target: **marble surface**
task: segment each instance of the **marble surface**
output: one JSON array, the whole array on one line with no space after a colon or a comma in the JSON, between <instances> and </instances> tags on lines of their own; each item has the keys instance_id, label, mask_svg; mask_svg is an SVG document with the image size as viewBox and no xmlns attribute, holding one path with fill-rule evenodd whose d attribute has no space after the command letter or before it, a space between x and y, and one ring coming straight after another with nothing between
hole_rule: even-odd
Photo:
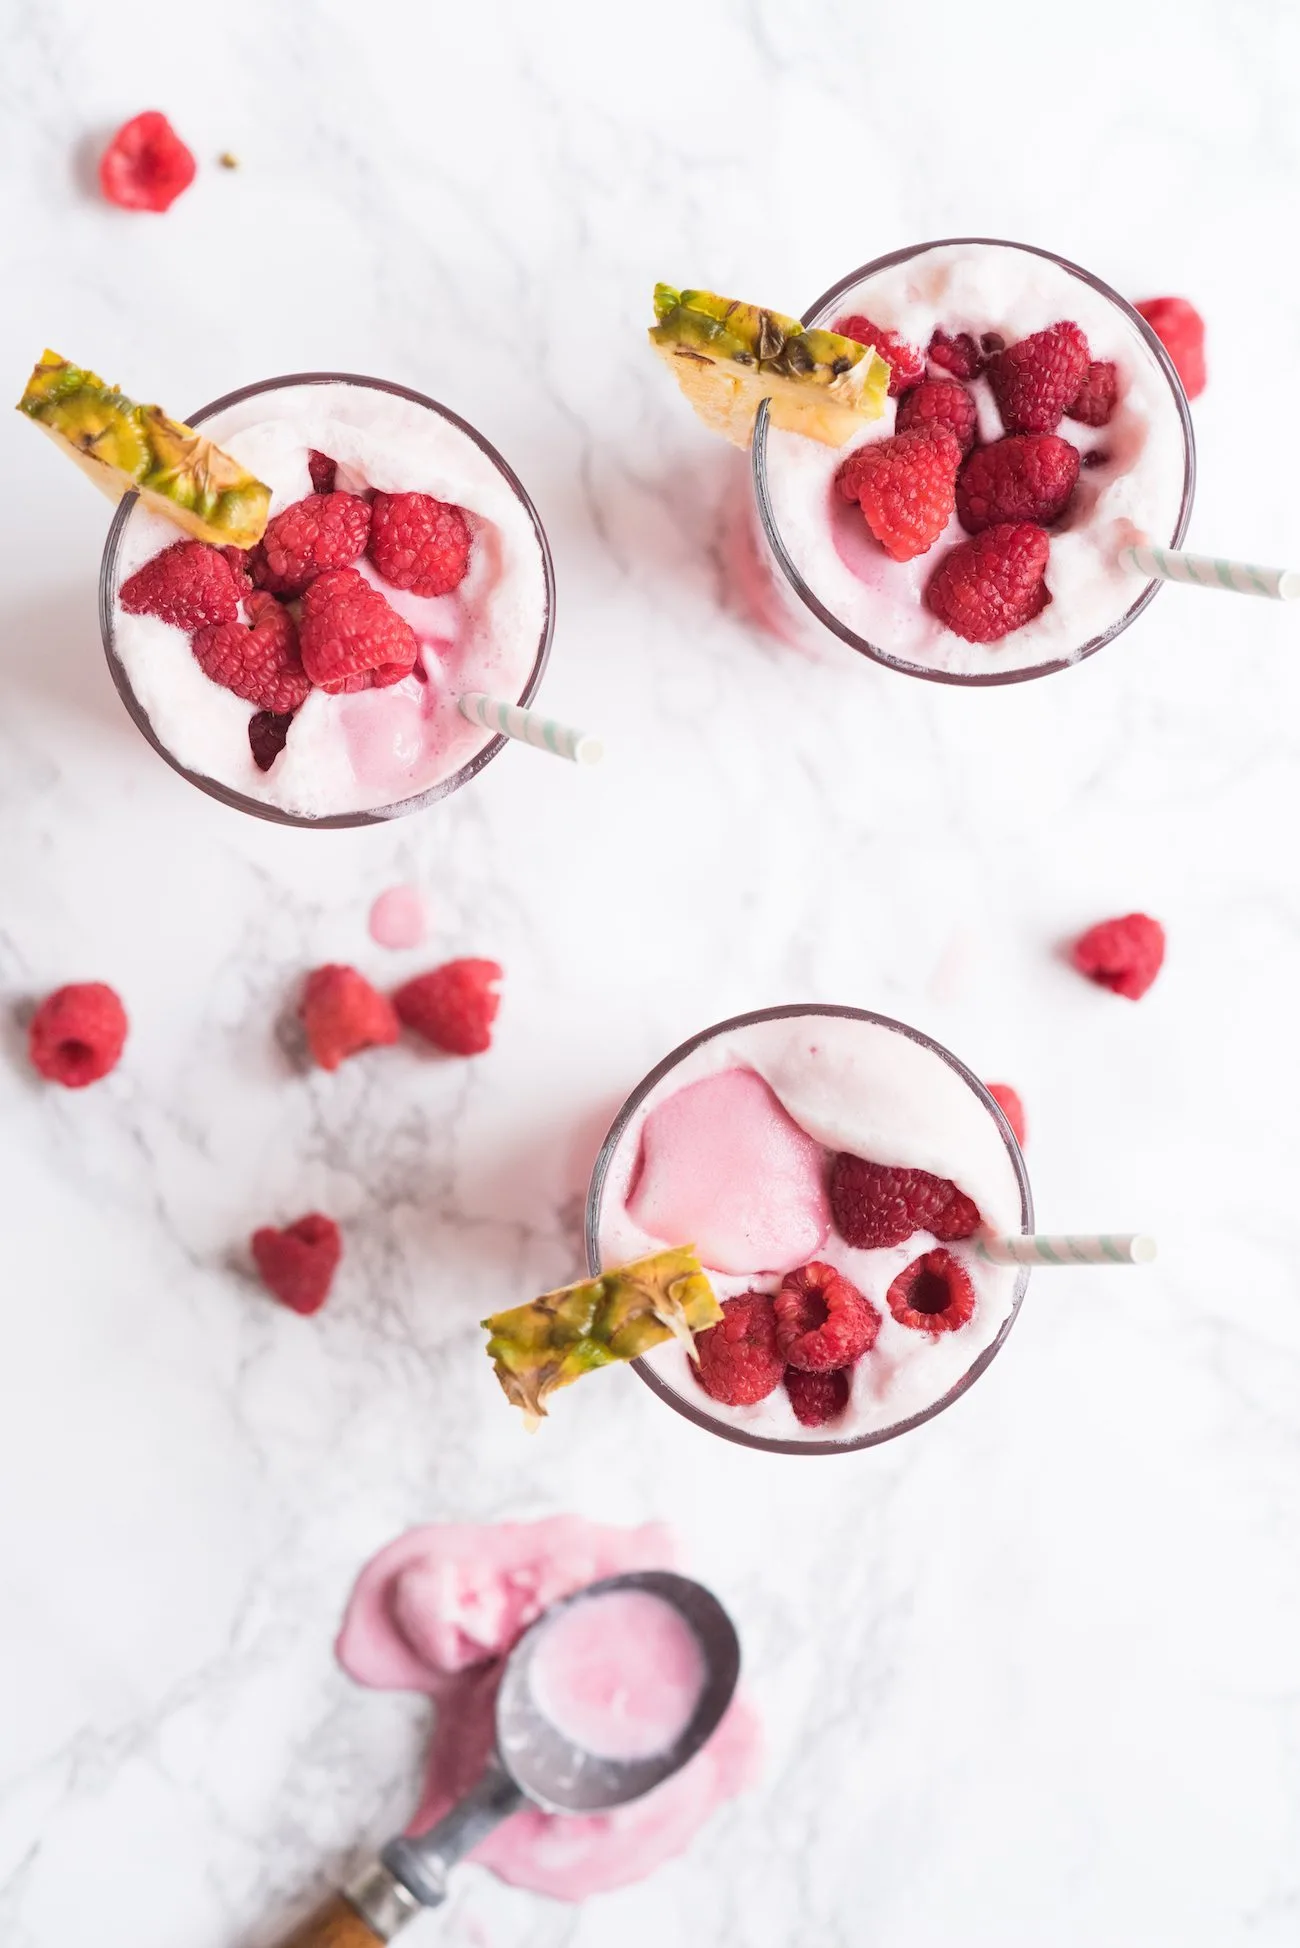
<instances>
[{"instance_id":1,"label":"marble surface","mask_svg":"<svg viewBox=\"0 0 1300 1948\"><path fill-rule=\"evenodd\" d=\"M1269 606L1170 589L1123 641L1074 672L1004 693L950 694L836 656L811 664L758 637L726 605L716 542L744 470L695 427L641 340L656 277L703 283L797 309L855 262L918 237L973 230L1055 245L1135 295L1186 290L1210 316L1212 386L1196 409L1202 472L1192 543L1294 563L1300 543L1286 371L1300 350L1300 279L1286 237L1300 186L1300 21L1269 5L976 10L939 0L917 15L843 0L696 0L687 17L582 3L304 8L273 0L242 12L53 0L0 14L1 366L12 394L47 341L184 410L271 372L336 365L406 381L446 399L500 444L536 498L558 558L559 624L546 701L609 740L594 774L513 749L455 801L387 830L322 835L276 830L207 802L147 750L110 689L93 612L106 509L13 414L1 418L0 580L5 1346L0 1389L0 1928L5 1948L264 1948L409 1808L424 1727L413 1702L359 1693L332 1666L331 1633L366 1554L410 1523L576 1511L611 1520L667 1516L739 1621L770 1744L763 1782L652 1882L573 1911L464 1872L451 1907L409 1937L473 1948L742 1943L748 1948L1038 1948L1138 1940L1187 1948L1281 1948L1300 1939L1300 1317L1293 1236L1300 918L1293 837L1300 748L1296 618ZM874 1453L815 1464L735 1451L676 1420L627 1374L583 1385L529 1441L496 1396L474 1322L490 1307L576 1272L581 1197L598 1138L624 1091L677 1039L730 1011L802 997L862 1003L911 1019L1026 1096L1038 1212L1050 1227L1149 1228L1163 1249L1151 1272L1040 1275L1005 1351L969 1396L925 1430ZM304 968L337 957L389 979L421 963L368 943L372 894L407 876L429 889L436 956L489 952L509 970L497 1046L472 1066L387 1050L326 1077L293 1068L280 1030ZM121 1071L81 1097L39 1086L24 1064L19 1018L29 998L74 977L113 981L134 1021ZM164 219L115 214L85 187L103 132L145 105L166 108L202 158L198 184ZM329 1310L308 1323L273 1308L245 1275L244 1238L315 1205L344 1222L348 1254ZM1142 905L1170 928L1167 971L1138 1008L1080 983L1057 950L1083 924Z\"/></svg>"}]
</instances>

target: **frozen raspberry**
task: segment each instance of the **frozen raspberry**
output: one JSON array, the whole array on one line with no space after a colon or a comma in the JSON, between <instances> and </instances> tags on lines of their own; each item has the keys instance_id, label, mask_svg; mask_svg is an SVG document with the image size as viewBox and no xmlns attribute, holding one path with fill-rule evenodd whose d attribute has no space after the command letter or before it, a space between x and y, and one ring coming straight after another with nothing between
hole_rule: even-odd
<instances>
[{"instance_id":1,"label":"frozen raspberry","mask_svg":"<svg viewBox=\"0 0 1300 1948\"><path fill-rule=\"evenodd\" d=\"M327 1297L343 1250L339 1228L331 1218L319 1213L311 1213L282 1229L265 1226L252 1233L251 1251L263 1283L275 1298L297 1314L312 1315L320 1309Z\"/></svg>"},{"instance_id":2,"label":"frozen raspberry","mask_svg":"<svg viewBox=\"0 0 1300 1948\"><path fill-rule=\"evenodd\" d=\"M497 985L503 977L503 968L491 959L465 958L451 961L402 985L393 995L393 1004L401 1023L446 1053L467 1056L485 1052L491 1045L491 1029L501 1005Z\"/></svg>"},{"instance_id":3,"label":"frozen raspberry","mask_svg":"<svg viewBox=\"0 0 1300 1948\"><path fill-rule=\"evenodd\" d=\"M220 551L230 567L237 594L240 599L246 599L253 592L255 584L252 578L250 562L250 551L233 545L225 545Z\"/></svg>"},{"instance_id":4,"label":"frozen raspberry","mask_svg":"<svg viewBox=\"0 0 1300 1948\"><path fill-rule=\"evenodd\" d=\"M977 431L977 408L974 400L966 388L953 380L926 379L903 398L898 409L896 426L899 433L925 424L947 429L957 439L962 455L969 454L975 442Z\"/></svg>"},{"instance_id":5,"label":"frozen raspberry","mask_svg":"<svg viewBox=\"0 0 1300 1948\"><path fill-rule=\"evenodd\" d=\"M839 334L875 349L891 366L891 375L888 389L890 396L898 396L919 383L925 374L925 360L921 352L896 333L877 325L864 315L854 314L838 320L833 328Z\"/></svg>"},{"instance_id":6,"label":"frozen raspberry","mask_svg":"<svg viewBox=\"0 0 1300 1948\"><path fill-rule=\"evenodd\" d=\"M240 592L231 567L221 550L196 540L183 540L170 545L144 564L120 587L119 602L128 614L150 614L187 632L235 619Z\"/></svg>"},{"instance_id":7,"label":"frozen raspberry","mask_svg":"<svg viewBox=\"0 0 1300 1948\"><path fill-rule=\"evenodd\" d=\"M807 1427L823 1426L841 1417L848 1403L851 1380L847 1371L815 1372L789 1367L784 1376L784 1385L793 1411L800 1424Z\"/></svg>"},{"instance_id":8,"label":"frozen raspberry","mask_svg":"<svg viewBox=\"0 0 1300 1948\"><path fill-rule=\"evenodd\" d=\"M263 710L256 713L249 720L248 733L251 752L255 763L262 772L268 771L284 748L293 719L292 713L275 713Z\"/></svg>"},{"instance_id":9,"label":"frozen raspberry","mask_svg":"<svg viewBox=\"0 0 1300 1948\"><path fill-rule=\"evenodd\" d=\"M956 484L956 510L962 526L970 535L1006 522L1030 522L1044 527L1059 518L1069 505L1078 477L1081 459L1075 446L1053 434L1010 435L978 450L963 466Z\"/></svg>"},{"instance_id":10,"label":"frozen raspberry","mask_svg":"<svg viewBox=\"0 0 1300 1948\"><path fill-rule=\"evenodd\" d=\"M1049 537L1042 528L1026 523L1008 523L990 528L953 548L940 560L925 589L925 603L944 625L969 642L993 643L1037 616L1050 598L1044 580L1050 549Z\"/></svg>"},{"instance_id":11,"label":"frozen raspberry","mask_svg":"<svg viewBox=\"0 0 1300 1948\"><path fill-rule=\"evenodd\" d=\"M145 111L119 127L99 161L99 179L102 192L108 201L123 209L165 212L196 177L196 159L161 112Z\"/></svg>"},{"instance_id":12,"label":"frozen raspberry","mask_svg":"<svg viewBox=\"0 0 1300 1948\"><path fill-rule=\"evenodd\" d=\"M849 1280L826 1263L814 1262L786 1275L775 1301L778 1346L784 1360L794 1369L822 1373L849 1366L873 1345L881 1322L879 1312Z\"/></svg>"},{"instance_id":13,"label":"frozen raspberry","mask_svg":"<svg viewBox=\"0 0 1300 1948\"><path fill-rule=\"evenodd\" d=\"M1164 961L1166 939L1161 923L1143 913L1134 913L1094 925L1074 943L1071 956L1074 965L1091 980L1133 1001L1142 997L1154 983Z\"/></svg>"},{"instance_id":14,"label":"frozen raspberry","mask_svg":"<svg viewBox=\"0 0 1300 1948\"><path fill-rule=\"evenodd\" d=\"M38 1005L29 1027L28 1045L31 1062L42 1076L70 1088L82 1088L110 1074L120 1058L129 1028L126 1013L115 991L101 982L69 984L51 993Z\"/></svg>"},{"instance_id":15,"label":"frozen raspberry","mask_svg":"<svg viewBox=\"0 0 1300 1948\"><path fill-rule=\"evenodd\" d=\"M255 578L273 594L300 595L317 576L328 571L350 566L365 553L370 527L370 505L362 498L348 493L317 493L288 507L269 522L256 557Z\"/></svg>"},{"instance_id":16,"label":"frozen raspberry","mask_svg":"<svg viewBox=\"0 0 1300 1948\"><path fill-rule=\"evenodd\" d=\"M922 426L857 448L844 463L837 476L837 488L846 499L856 498L871 532L892 559L903 562L927 551L945 528L954 508L956 474L962 456L956 437L943 426Z\"/></svg>"},{"instance_id":17,"label":"frozen raspberry","mask_svg":"<svg viewBox=\"0 0 1300 1948\"><path fill-rule=\"evenodd\" d=\"M300 646L303 664L310 679L326 692L352 691L396 683L411 673L418 655L418 642L410 625L394 610L383 595L356 569L344 568L320 575L305 591L301 607Z\"/></svg>"},{"instance_id":18,"label":"frozen raspberry","mask_svg":"<svg viewBox=\"0 0 1300 1948\"><path fill-rule=\"evenodd\" d=\"M837 1229L847 1244L860 1249L889 1247L905 1242L916 1230L924 1230L945 1243L973 1235L981 1221L977 1206L952 1182L923 1171L876 1164L841 1152L832 1165L829 1190L832 1214Z\"/></svg>"},{"instance_id":19,"label":"frozen raspberry","mask_svg":"<svg viewBox=\"0 0 1300 1948\"><path fill-rule=\"evenodd\" d=\"M395 1044L401 1031L392 1005L356 970L346 965L330 964L316 969L308 975L299 1009L312 1057L319 1066L332 1072L345 1059L369 1047Z\"/></svg>"},{"instance_id":20,"label":"frozen raspberry","mask_svg":"<svg viewBox=\"0 0 1300 1948\"><path fill-rule=\"evenodd\" d=\"M975 1294L969 1273L951 1253L940 1249L925 1254L908 1265L893 1281L887 1291L887 1302L894 1318L903 1326L937 1335L943 1332L957 1330L969 1320L974 1310Z\"/></svg>"},{"instance_id":21,"label":"frozen raspberry","mask_svg":"<svg viewBox=\"0 0 1300 1948\"><path fill-rule=\"evenodd\" d=\"M1081 389L1067 410L1067 416L1076 422L1095 427L1108 423L1114 410L1118 394L1118 372L1114 361L1093 361L1089 364Z\"/></svg>"},{"instance_id":22,"label":"frozen raspberry","mask_svg":"<svg viewBox=\"0 0 1300 1948\"><path fill-rule=\"evenodd\" d=\"M467 572L471 543L470 529L460 508L423 493L410 492L394 494L376 493L372 506L368 556L383 577L395 587L423 597L443 596L456 588Z\"/></svg>"},{"instance_id":23,"label":"frozen raspberry","mask_svg":"<svg viewBox=\"0 0 1300 1948\"><path fill-rule=\"evenodd\" d=\"M722 1301L722 1321L697 1334L695 1341L695 1374L705 1392L722 1403L735 1406L755 1404L770 1395L781 1383L786 1366L778 1348L775 1313L771 1296L755 1291Z\"/></svg>"},{"instance_id":24,"label":"frozen raspberry","mask_svg":"<svg viewBox=\"0 0 1300 1948\"><path fill-rule=\"evenodd\" d=\"M985 371L1000 412L1006 433L1052 433L1082 388L1090 361L1087 339L1075 323L1062 321L1019 341L991 357Z\"/></svg>"},{"instance_id":25,"label":"frozen raspberry","mask_svg":"<svg viewBox=\"0 0 1300 1948\"><path fill-rule=\"evenodd\" d=\"M1188 300L1176 297L1162 297L1140 302L1135 307L1162 342L1181 380L1188 398L1192 399L1202 394L1207 381L1204 320Z\"/></svg>"},{"instance_id":26,"label":"frozen raspberry","mask_svg":"<svg viewBox=\"0 0 1300 1948\"><path fill-rule=\"evenodd\" d=\"M235 620L197 631L191 638L191 649L203 672L213 681L263 711L290 715L304 702L312 687L299 655L297 628L289 611L268 594L256 591L245 602L250 625Z\"/></svg>"},{"instance_id":27,"label":"frozen raspberry","mask_svg":"<svg viewBox=\"0 0 1300 1948\"><path fill-rule=\"evenodd\" d=\"M317 450L313 449L308 452L308 466L314 492L319 495L331 494L335 488L337 464L332 458Z\"/></svg>"},{"instance_id":28,"label":"frozen raspberry","mask_svg":"<svg viewBox=\"0 0 1300 1948\"><path fill-rule=\"evenodd\" d=\"M1026 1122L1023 1104L1018 1092L1009 1084L989 1082L985 1086L989 1093L999 1105L1019 1145L1023 1147L1026 1141Z\"/></svg>"},{"instance_id":29,"label":"frozen raspberry","mask_svg":"<svg viewBox=\"0 0 1300 1948\"><path fill-rule=\"evenodd\" d=\"M937 328L929 343L927 354L930 361L958 379L971 379L979 375L985 364L984 352L969 333L950 335Z\"/></svg>"}]
</instances>

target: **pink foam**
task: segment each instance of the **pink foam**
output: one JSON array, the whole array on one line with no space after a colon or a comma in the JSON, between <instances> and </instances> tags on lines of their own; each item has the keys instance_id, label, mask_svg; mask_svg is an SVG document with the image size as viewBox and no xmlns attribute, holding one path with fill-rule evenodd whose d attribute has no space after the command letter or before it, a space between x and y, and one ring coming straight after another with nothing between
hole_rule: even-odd
<instances>
[{"instance_id":1,"label":"pink foam","mask_svg":"<svg viewBox=\"0 0 1300 1948\"><path fill-rule=\"evenodd\" d=\"M538 1709L571 1743L601 1758L627 1760L647 1758L668 1750L689 1725L703 1688L707 1670L697 1637L676 1609L653 1594L629 1588L607 1592L560 1614L544 1631L530 1664L530 1686Z\"/></svg>"},{"instance_id":2,"label":"pink foam","mask_svg":"<svg viewBox=\"0 0 1300 1948\"><path fill-rule=\"evenodd\" d=\"M429 927L427 907L423 895L417 887L410 885L396 885L379 894L370 908L368 926L370 934L377 944L392 950L406 949L419 945L426 939Z\"/></svg>"}]
</instances>

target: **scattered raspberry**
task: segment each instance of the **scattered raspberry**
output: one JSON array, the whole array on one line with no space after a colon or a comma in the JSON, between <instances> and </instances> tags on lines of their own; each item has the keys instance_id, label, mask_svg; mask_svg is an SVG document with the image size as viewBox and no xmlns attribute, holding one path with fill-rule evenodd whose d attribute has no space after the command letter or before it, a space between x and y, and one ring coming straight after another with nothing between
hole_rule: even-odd
<instances>
[{"instance_id":1,"label":"scattered raspberry","mask_svg":"<svg viewBox=\"0 0 1300 1948\"><path fill-rule=\"evenodd\" d=\"M1166 935L1160 923L1146 914L1134 913L1094 925L1075 942L1071 956L1075 967L1093 981L1133 1001L1147 993L1160 970L1165 955Z\"/></svg>"},{"instance_id":2,"label":"scattered raspberry","mask_svg":"<svg viewBox=\"0 0 1300 1948\"><path fill-rule=\"evenodd\" d=\"M718 1401L735 1406L755 1404L770 1395L781 1382L786 1368L778 1347L775 1314L771 1296L755 1291L722 1301L722 1321L695 1335L695 1374L705 1392Z\"/></svg>"},{"instance_id":3,"label":"scattered raspberry","mask_svg":"<svg viewBox=\"0 0 1300 1948\"><path fill-rule=\"evenodd\" d=\"M821 1374L849 1366L873 1346L881 1321L879 1312L849 1280L826 1263L814 1262L786 1275L774 1302L779 1351L790 1367Z\"/></svg>"},{"instance_id":4,"label":"scattered raspberry","mask_svg":"<svg viewBox=\"0 0 1300 1948\"><path fill-rule=\"evenodd\" d=\"M1202 394L1207 381L1204 320L1188 300L1176 297L1163 297L1139 302L1135 307L1162 342L1182 382L1188 398L1192 399Z\"/></svg>"},{"instance_id":5,"label":"scattered raspberry","mask_svg":"<svg viewBox=\"0 0 1300 1948\"><path fill-rule=\"evenodd\" d=\"M890 396L898 396L919 383L925 375L925 360L921 352L893 331L880 327L864 315L854 314L838 320L833 329L838 333L875 349L891 366L891 375L888 389Z\"/></svg>"},{"instance_id":6,"label":"scattered raspberry","mask_svg":"<svg viewBox=\"0 0 1300 1948\"><path fill-rule=\"evenodd\" d=\"M501 1005L497 985L503 977L503 968L491 959L465 958L452 961L407 982L393 994L393 1003L400 1022L446 1053L467 1056L485 1052L491 1044L491 1029Z\"/></svg>"},{"instance_id":7,"label":"scattered raspberry","mask_svg":"<svg viewBox=\"0 0 1300 1948\"><path fill-rule=\"evenodd\" d=\"M1043 527L1059 518L1066 510L1078 479L1081 458L1075 446L1053 434L1025 434L1008 436L974 452L960 472L956 487L956 510L962 526L970 535L1006 522L1029 522Z\"/></svg>"},{"instance_id":8,"label":"scattered raspberry","mask_svg":"<svg viewBox=\"0 0 1300 1948\"><path fill-rule=\"evenodd\" d=\"M255 579L272 594L300 595L319 574L349 566L365 554L370 528L370 506L364 499L351 493L317 493L290 506L270 521L255 556Z\"/></svg>"},{"instance_id":9,"label":"scattered raspberry","mask_svg":"<svg viewBox=\"0 0 1300 1948\"><path fill-rule=\"evenodd\" d=\"M230 567L237 595L241 599L245 599L252 594L255 584L252 578L250 560L250 551L233 545L224 545L220 551Z\"/></svg>"},{"instance_id":10,"label":"scattered raspberry","mask_svg":"<svg viewBox=\"0 0 1300 1948\"><path fill-rule=\"evenodd\" d=\"M252 1233L251 1252L263 1282L274 1297L297 1314L312 1315L320 1309L327 1297L343 1250L339 1228L332 1219L320 1213L311 1213L282 1229L263 1227Z\"/></svg>"},{"instance_id":11,"label":"scattered raspberry","mask_svg":"<svg viewBox=\"0 0 1300 1948\"><path fill-rule=\"evenodd\" d=\"M392 684L410 674L418 656L418 644L411 626L392 608L385 597L354 568L342 568L321 575L306 589L301 606L300 647L303 664L312 681L328 692L352 691Z\"/></svg>"},{"instance_id":12,"label":"scattered raspberry","mask_svg":"<svg viewBox=\"0 0 1300 1948\"><path fill-rule=\"evenodd\" d=\"M959 1329L972 1317L975 1300L973 1284L967 1271L952 1254L944 1250L934 1250L913 1261L893 1281L887 1291L887 1302L893 1316L901 1325L935 1335Z\"/></svg>"},{"instance_id":13,"label":"scattered raspberry","mask_svg":"<svg viewBox=\"0 0 1300 1948\"><path fill-rule=\"evenodd\" d=\"M1067 410L1067 416L1077 422L1095 427L1109 423L1118 397L1118 372L1114 361L1091 361L1079 392Z\"/></svg>"},{"instance_id":14,"label":"scattered raspberry","mask_svg":"<svg viewBox=\"0 0 1300 1948\"><path fill-rule=\"evenodd\" d=\"M254 714L249 720L248 733L251 752L255 763L262 772L268 771L284 748L293 719L292 713L275 713L263 710Z\"/></svg>"},{"instance_id":15,"label":"scattered raspberry","mask_svg":"<svg viewBox=\"0 0 1300 1948\"><path fill-rule=\"evenodd\" d=\"M148 111L135 116L116 131L99 162L99 184L106 199L123 209L165 212L194 179L197 170L194 156L160 112Z\"/></svg>"},{"instance_id":16,"label":"scattered raspberry","mask_svg":"<svg viewBox=\"0 0 1300 1948\"><path fill-rule=\"evenodd\" d=\"M860 447L851 454L837 474L838 491L847 499L857 499L871 532L894 561L905 561L927 551L943 531L954 508L956 475L962 454L955 436L941 426L922 426Z\"/></svg>"},{"instance_id":17,"label":"scattered raspberry","mask_svg":"<svg viewBox=\"0 0 1300 1948\"><path fill-rule=\"evenodd\" d=\"M1049 538L1042 528L1025 523L1008 523L990 528L950 550L940 561L925 589L925 603L944 625L969 642L993 643L1036 617L1050 599L1044 578L1050 550Z\"/></svg>"},{"instance_id":18,"label":"scattered raspberry","mask_svg":"<svg viewBox=\"0 0 1300 1948\"><path fill-rule=\"evenodd\" d=\"M232 569L221 550L194 539L175 542L145 563L120 587L119 602L128 614L150 614L187 632L233 620L237 615L239 591Z\"/></svg>"},{"instance_id":19,"label":"scattered raspberry","mask_svg":"<svg viewBox=\"0 0 1300 1948\"><path fill-rule=\"evenodd\" d=\"M830 1180L830 1203L836 1228L848 1244L859 1249L889 1247L905 1242L916 1230L924 1230L945 1243L973 1235L981 1221L977 1206L953 1182L916 1169L904 1169L872 1163L842 1152L834 1159Z\"/></svg>"},{"instance_id":20,"label":"scattered raspberry","mask_svg":"<svg viewBox=\"0 0 1300 1948\"><path fill-rule=\"evenodd\" d=\"M985 364L984 352L969 333L950 335L936 328L929 345L927 356L932 363L949 372L956 378L967 380L978 376Z\"/></svg>"},{"instance_id":21,"label":"scattered raspberry","mask_svg":"<svg viewBox=\"0 0 1300 1948\"><path fill-rule=\"evenodd\" d=\"M839 1419L849 1402L850 1378L846 1371L812 1372L789 1367L784 1376L785 1388L796 1419L805 1427L819 1427Z\"/></svg>"},{"instance_id":22,"label":"scattered raspberry","mask_svg":"<svg viewBox=\"0 0 1300 1948\"><path fill-rule=\"evenodd\" d=\"M191 649L203 672L213 681L265 712L290 715L304 702L312 687L299 655L297 629L290 612L268 594L256 591L245 602L250 626L235 620L197 631L191 638Z\"/></svg>"},{"instance_id":23,"label":"scattered raspberry","mask_svg":"<svg viewBox=\"0 0 1300 1948\"><path fill-rule=\"evenodd\" d=\"M1010 1085L1002 1083L986 1083L986 1088L1002 1110L1019 1145L1023 1147L1026 1141L1026 1123L1024 1107L1018 1092Z\"/></svg>"},{"instance_id":24,"label":"scattered raspberry","mask_svg":"<svg viewBox=\"0 0 1300 1948\"><path fill-rule=\"evenodd\" d=\"M318 450L313 449L308 452L308 466L314 492L319 495L331 494L335 489L337 462Z\"/></svg>"},{"instance_id":25,"label":"scattered raspberry","mask_svg":"<svg viewBox=\"0 0 1300 1948\"><path fill-rule=\"evenodd\" d=\"M346 965L330 964L316 969L308 975L299 1011L312 1057L319 1066L333 1072L344 1059L372 1046L390 1045L399 1039L400 1028L393 1006L358 971Z\"/></svg>"},{"instance_id":26,"label":"scattered raspberry","mask_svg":"<svg viewBox=\"0 0 1300 1948\"><path fill-rule=\"evenodd\" d=\"M1086 338L1076 323L1061 321L1018 342L992 356L985 370L1007 433L1052 433L1083 386L1090 360Z\"/></svg>"},{"instance_id":27,"label":"scattered raspberry","mask_svg":"<svg viewBox=\"0 0 1300 1948\"><path fill-rule=\"evenodd\" d=\"M467 572L471 543L470 532L462 509L420 492L391 494L376 493L372 507L368 554L380 574L394 587L425 597L443 596L456 588Z\"/></svg>"},{"instance_id":28,"label":"scattered raspberry","mask_svg":"<svg viewBox=\"0 0 1300 1948\"><path fill-rule=\"evenodd\" d=\"M896 426L899 433L920 426L930 425L945 428L957 439L962 455L969 454L975 443L977 430L977 408L974 400L966 388L953 380L926 379L902 400L898 409Z\"/></svg>"},{"instance_id":29,"label":"scattered raspberry","mask_svg":"<svg viewBox=\"0 0 1300 1948\"><path fill-rule=\"evenodd\" d=\"M68 984L51 993L39 1004L29 1026L28 1048L31 1061L42 1076L69 1088L82 1088L108 1075L119 1062L128 1031L127 1015L115 990L101 982Z\"/></svg>"}]
</instances>

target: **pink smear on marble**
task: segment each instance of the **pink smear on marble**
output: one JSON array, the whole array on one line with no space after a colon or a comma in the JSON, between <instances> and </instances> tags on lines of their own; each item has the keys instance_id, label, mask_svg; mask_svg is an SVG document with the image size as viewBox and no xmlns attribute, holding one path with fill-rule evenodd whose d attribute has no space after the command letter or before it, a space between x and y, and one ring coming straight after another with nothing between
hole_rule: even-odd
<instances>
[{"instance_id":1,"label":"pink smear on marble","mask_svg":"<svg viewBox=\"0 0 1300 1948\"><path fill-rule=\"evenodd\" d=\"M392 950L401 950L422 944L429 933L429 918L426 902L419 888L408 884L400 884L385 890L373 901L368 918L368 928L371 936L377 944Z\"/></svg>"}]
</instances>

